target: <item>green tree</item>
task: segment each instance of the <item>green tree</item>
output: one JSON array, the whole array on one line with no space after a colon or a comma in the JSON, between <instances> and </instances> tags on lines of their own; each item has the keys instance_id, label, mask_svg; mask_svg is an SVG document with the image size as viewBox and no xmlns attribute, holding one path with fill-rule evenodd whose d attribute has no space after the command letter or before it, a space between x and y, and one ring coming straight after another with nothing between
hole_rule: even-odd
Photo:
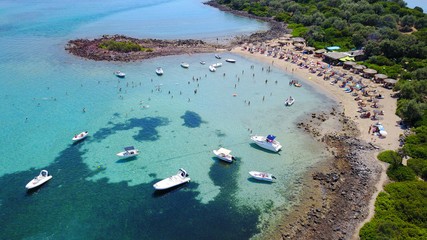
<instances>
[{"instance_id":1,"label":"green tree","mask_svg":"<svg viewBox=\"0 0 427 240\"><path fill-rule=\"evenodd\" d=\"M414 25L416 21L416 17L412 15L405 15L405 16L401 18L401 25L405 27L410 27L414 26Z\"/></svg>"}]
</instances>

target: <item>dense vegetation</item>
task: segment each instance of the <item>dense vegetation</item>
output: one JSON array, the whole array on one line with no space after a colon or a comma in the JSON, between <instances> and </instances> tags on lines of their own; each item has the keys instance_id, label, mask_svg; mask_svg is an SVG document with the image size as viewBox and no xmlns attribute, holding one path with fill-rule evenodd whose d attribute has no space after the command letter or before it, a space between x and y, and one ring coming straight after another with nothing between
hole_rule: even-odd
<instances>
[{"instance_id":1,"label":"dense vegetation","mask_svg":"<svg viewBox=\"0 0 427 240\"><path fill-rule=\"evenodd\" d=\"M361 239L427 239L427 183L423 181L427 179L427 20L427 16L420 7L409 9L403 0L382 1L378 0L218 0L219 3L224 4L236 10L241 10L261 17L273 17L276 21L288 23L288 28L293 30L292 35L305 38L308 45L317 48L322 48L335 45L341 47L341 51L346 51L354 49L364 49L366 61L360 63L392 78L400 79L394 88L399 103L395 113L404 120L405 125L411 127L414 134L405 138L405 144L403 148L396 151L389 150L378 155L379 160L390 163L387 173L390 179L396 182L387 185L384 192L379 194L377 199L374 219L363 227L360 232ZM402 165L402 157L408 157L407 166Z\"/></svg>"},{"instance_id":2,"label":"dense vegetation","mask_svg":"<svg viewBox=\"0 0 427 240\"><path fill-rule=\"evenodd\" d=\"M137 44L130 41L124 42L118 42L111 40L109 41L104 41L97 47L104 48L110 50L119 52L123 52L142 51L152 51L152 49L146 49Z\"/></svg>"}]
</instances>

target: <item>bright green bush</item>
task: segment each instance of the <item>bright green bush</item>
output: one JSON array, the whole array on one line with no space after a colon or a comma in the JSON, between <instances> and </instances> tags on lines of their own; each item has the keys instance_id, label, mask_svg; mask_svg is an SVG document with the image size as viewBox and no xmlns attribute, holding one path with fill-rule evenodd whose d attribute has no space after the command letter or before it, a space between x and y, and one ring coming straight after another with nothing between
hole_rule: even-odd
<instances>
[{"instance_id":1,"label":"bright green bush","mask_svg":"<svg viewBox=\"0 0 427 240\"><path fill-rule=\"evenodd\" d=\"M385 192L381 192L378 196L375 205L375 216L372 221L364 225L360 231L359 235L362 240L375 239L409 239L416 240L427 239L427 183L423 182L398 182L389 184L384 188Z\"/></svg>"},{"instance_id":2,"label":"bright green bush","mask_svg":"<svg viewBox=\"0 0 427 240\"><path fill-rule=\"evenodd\" d=\"M118 42L111 40L109 41L104 41L97 47L104 48L105 48L109 50L120 52L126 52L139 51L143 51L146 49L144 49L139 45L130 41L124 42Z\"/></svg>"},{"instance_id":3,"label":"bright green bush","mask_svg":"<svg viewBox=\"0 0 427 240\"><path fill-rule=\"evenodd\" d=\"M392 150L389 150L382 152L376 157L381 161L386 162L392 164L400 165L402 160L401 156L398 155L398 153Z\"/></svg>"}]
</instances>

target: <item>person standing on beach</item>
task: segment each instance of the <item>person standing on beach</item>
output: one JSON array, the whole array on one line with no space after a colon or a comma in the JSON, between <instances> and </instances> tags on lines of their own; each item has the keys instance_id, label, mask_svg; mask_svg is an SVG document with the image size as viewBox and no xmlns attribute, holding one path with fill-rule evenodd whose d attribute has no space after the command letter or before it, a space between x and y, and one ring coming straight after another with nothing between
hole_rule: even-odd
<instances>
[{"instance_id":1,"label":"person standing on beach","mask_svg":"<svg viewBox=\"0 0 427 240\"><path fill-rule=\"evenodd\" d=\"M372 123L369 127L368 134L370 134L372 127Z\"/></svg>"}]
</instances>

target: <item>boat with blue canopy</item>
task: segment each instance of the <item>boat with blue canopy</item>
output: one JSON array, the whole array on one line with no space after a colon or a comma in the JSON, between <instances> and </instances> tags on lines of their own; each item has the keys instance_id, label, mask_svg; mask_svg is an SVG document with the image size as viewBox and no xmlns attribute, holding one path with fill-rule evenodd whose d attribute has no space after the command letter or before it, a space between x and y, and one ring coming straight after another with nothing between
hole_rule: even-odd
<instances>
[{"instance_id":1,"label":"boat with blue canopy","mask_svg":"<svg viewBox=\"0 0 427 240\"><path fill-rule=\"evenodd\" d=\"M135 146L131 146L129 147L125 147L124 150L126 151L122 152L121 152L117 154L116 155L120 157L125 158L136 156L140 153L139 152L138 150L133 147Z\"/></svg>"},{"instance_id":2,"label":"boat with blue canopy","mask_svg":"<svg viewBox=\"0 0 427 240\"><path fill-rule=\"evenodd\" d=\"M266 136L268 137L262 136L252 136L251 139L254 142L259 146L263 148L274 152L278 152L282 147L279 142L275 140L276 136L270 135Z\"/></svg>"}]
</instances>

